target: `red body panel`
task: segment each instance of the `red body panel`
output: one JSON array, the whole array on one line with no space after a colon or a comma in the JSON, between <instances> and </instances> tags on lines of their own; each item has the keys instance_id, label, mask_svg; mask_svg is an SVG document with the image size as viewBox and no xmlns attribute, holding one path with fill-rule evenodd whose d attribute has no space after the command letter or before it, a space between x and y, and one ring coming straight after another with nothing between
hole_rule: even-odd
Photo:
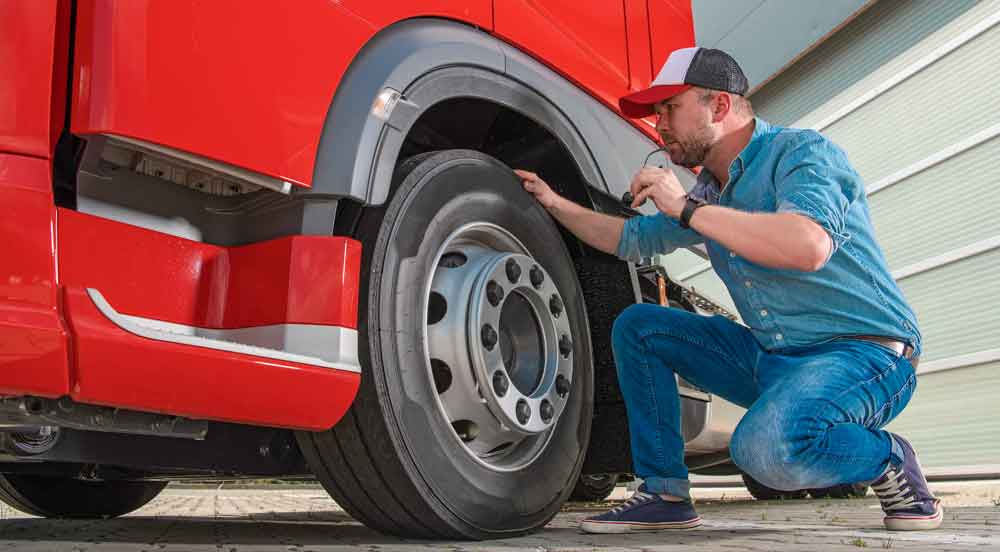
<instances>
[{"instance_id":1,"label":"red body panel","mask_svg":"<svg viewBox=\"0 0 1000 552\"><path fill-rule=\"evenodd\" d=\"M47 160L0 153L0 240L4 244L0 258L0 394L28 393L51 397L62 395L69 391L68 342L60 315L56 280L54 208L51 187L51 163Z\"/></svg>"},{"instance_id":2,"label":"red body panel","mask_svg":"<svg viewBox=\"0 0 1000 552\"><path fill-rule=\"evenodd\" d=\"M18 153L43 158L50 158L62 127L66 105L69 2L56 0L0 1L0 71L0 152Z\"/></svg>"},{"instance_id":3,"label":"red body panel","mask_svg":"<svg viewBox=\"0 0 1000 552\"><path fill-rule=\"evenodd\" d=\"M277 324L316 324L356 328L361 245L356 240L340 237L295 236L239 247L229 248L196 242L64 209L59 209L61 285L73 289L96 288L119 313L205 328L228 329Z\"/></svg>"},{"instance_id":4,"label":"red body panel","mask_svg":"<svg viewBox=\"0 0 1000 552\"><path fill-rule=\"evenodd\" d=\"M526 0L503 0L495 2L495 30L497 35L519 46L587 89L609 106L615 107L619 97L628 91L629 75L626 41L624 5L622 1L600 0L584 4L571 0L551 0L543 3Z\"/></svg>"},{"instance_id":5,"label":"red body panel","mask_svg":"<svg viewBox=\"0 0 1000 552\"><path fill-rule=\"evenodd\" d=\"M137 336L118 328L94 306L85 288L96 288L119 313L188 325L224 329L293 323L356 327L361 246L357 241L342 237L293 236L246 246L227 248L200 243L68 210L58 208L60 269L67 318L73 339L75 375L71 396L82 402L252 424L317 429L328 428L340 418L352 400L360 380L359 374L230 352L157 341Z\"/></svg>"},{"instance_id":6,"label":"red body panel","mask_svg":"<svg viewBox=\"0 0 1000 552\"><path fill-rule=\"evenodd\" d=\"M329 428L340 419L353 400L360 382L360 374L229 352L145 339L118 328L97 310L89 296L81 288L67 288L65 295L66 316L74 334L73 346L78 377L70 396L81 402L241 423L319 430Z\"/></svg>"},{"instance_id":7,"label":"red body panel","mask_svg":"<svg viewBox=\"0 0 1000 552\"><path fill-rule=\"evenodd\" d=\"M296 0L295 6L268 2L173 0L81 0L78 6L73 131L80 134L105 133L136 138L182 150L306 186L311 184L316 152L325 117L340 78L357 52L380 29L364 18L371 17L383 26L412 15L470 16L469 23L490 25L489 1L465 2L430 2L430 6L402 1L373 4L319 0ZM355 3L364 16L348 9Z\"/></svg>"}]
</instances>

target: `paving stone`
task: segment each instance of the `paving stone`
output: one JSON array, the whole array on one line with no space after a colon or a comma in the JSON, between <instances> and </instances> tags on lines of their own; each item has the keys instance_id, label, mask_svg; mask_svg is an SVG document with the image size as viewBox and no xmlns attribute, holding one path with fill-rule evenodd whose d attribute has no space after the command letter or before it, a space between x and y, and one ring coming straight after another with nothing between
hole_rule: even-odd
<instances>
[{"instance_id":1,"label":"paving stone","mask_svg":"<svg viewBox=\"0 0 1000 552\"><path fill-rule=\"evenodd\" d=\"M701 528L681 532L626 535L586 535L577 530L580 520L608 508L617 502L571 503L542 531L520 538L486 542L434 542L405 540L379 535L350 518L321 489L277 488L266 490L168 488L154 501L127 517L100 521L48 520L31 517L6 507L0 509L0 552L328 552L354 550L385 552L424 550L445 550L457 552L579 552L597 550L609 552L668 552L677 550L720 551L768 551L777 550L856 551L860 549L959 551L1000 549L1000 482L935 484L934 489L946 505L946 524L939 532L889 533L882 528L880 507L874 498L843 500L752 501L741 489L695 489L697 507L705 522ZM623 500L628 494L620 488L613 497Z\"/></svg>"}]
</instances>

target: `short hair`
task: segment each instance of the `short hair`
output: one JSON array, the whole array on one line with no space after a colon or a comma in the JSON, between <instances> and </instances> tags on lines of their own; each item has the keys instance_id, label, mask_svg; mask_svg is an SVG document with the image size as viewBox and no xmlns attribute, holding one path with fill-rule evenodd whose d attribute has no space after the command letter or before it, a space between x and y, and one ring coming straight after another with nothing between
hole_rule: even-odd
<instances>
[{"instance_id":1,"label":"short hair","mask_svg":"<svg viewBox=\"0 0 1000 552\"><path fill-rule=\"evenodd\" d=\"M754 116L754 112L750 100L743 96L733 93L729 93L732 100L733 111L738 114L750 116ZM720 91L712 89L698 87L698 100L702 105L707 105Z\"/></svg>"}]
</instances>

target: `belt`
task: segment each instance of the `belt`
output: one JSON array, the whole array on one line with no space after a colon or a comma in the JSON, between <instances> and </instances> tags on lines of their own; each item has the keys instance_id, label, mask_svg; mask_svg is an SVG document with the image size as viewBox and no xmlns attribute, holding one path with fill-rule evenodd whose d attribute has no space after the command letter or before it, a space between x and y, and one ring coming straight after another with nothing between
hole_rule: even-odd
<instances>
[{"instance_id":1,"label":"belt","mask_svg":"<svg viewBox=\"0 0 1000 552\"><path fill-rule=\"evenodd\" d=\"M915 356L915 348L908 343L897 339L882 336L868 335L851 335L844 336L840 339L853 339L867 341L881 345L892 350L902 357L908 360L915 370L919 363L919 356Z\"/></svg>"}]
</instances>

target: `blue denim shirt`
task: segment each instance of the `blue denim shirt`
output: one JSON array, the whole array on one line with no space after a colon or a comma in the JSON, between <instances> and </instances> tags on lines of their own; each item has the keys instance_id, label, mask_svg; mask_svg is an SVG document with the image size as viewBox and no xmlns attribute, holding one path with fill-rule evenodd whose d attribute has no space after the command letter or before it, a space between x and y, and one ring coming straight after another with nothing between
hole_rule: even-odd
<instances>
[{"instance_id":1,"label":"blue denim shirt","mask_svg":"<svg viewBox=\"0 0 1000 552\"><path fill-rule=\"evenodd\" d=\"M825 229L833 241L832 251L824 266L816 272L769 268L750 262L693 230L681 228L676 220L661 213L627 219L617 252L619 258L634 261L705 242L712 265L728 289L743 320L767 351L817 344L844 335L881 335L908 341L919 350L921 338L914 313L890 273L883 253L876 241L863 183L840 148L816 131L773 126L758 118L750 142L729 167L729 183L721 193L719 183L709 171L702 171L690 194L709 203L749 212L787 212L805 215Z\"/></svg>"}]
</instances>

